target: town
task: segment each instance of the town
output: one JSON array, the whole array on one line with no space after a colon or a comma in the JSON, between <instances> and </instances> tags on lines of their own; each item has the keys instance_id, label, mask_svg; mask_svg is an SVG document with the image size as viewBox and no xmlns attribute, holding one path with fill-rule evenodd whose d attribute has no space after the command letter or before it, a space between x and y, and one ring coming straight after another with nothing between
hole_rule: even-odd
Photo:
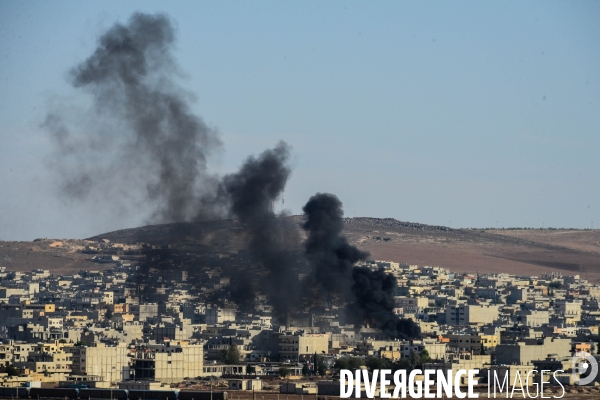
<instances>
[{"instance_id":1,"label":"town","mask_svg":"<svg viewBox=\"0 0 600 400\"><path fill-rule=\"evenodd\" d=\"M420 327L420 338L394 339L375 326L350 324L344 304L333 298L319 305L307 303L284 315L278 314L265 296L257 295L251 308L226 300L233 280L222 271L229 264L244 265L243 252L200 254L187 253L149 263L141 262L140 250L150 246L113 243L104 239L82 241L76 250L89 255L90 270L69 274L54 274L42 268L20 273L1 266L0 307L0 386L9 387L104 388L154 390L169 388L230 391L262 391L295 394L340 396L339 373L340 369L428 369L452 371L479 369L479 385L487 387L489 374L511 384L528 376L528 385L542 384L547 393L561 393L563 386L574 392L591 391L598 377L587 388L575 384L587 374L572 361L577 353L598 357L600 285L553 271L543 276L518 276L506 274L458 274L439 266L418 266L385 261L361 261L356 265L392 274L396 280L394 314L413 321ZM176 263L182 265L198 260L193 275L188 269L165 267ZM69 244L48 240L60 247ZM306 276L298 272L299 283Z\"/></svg>"}]
</instances>

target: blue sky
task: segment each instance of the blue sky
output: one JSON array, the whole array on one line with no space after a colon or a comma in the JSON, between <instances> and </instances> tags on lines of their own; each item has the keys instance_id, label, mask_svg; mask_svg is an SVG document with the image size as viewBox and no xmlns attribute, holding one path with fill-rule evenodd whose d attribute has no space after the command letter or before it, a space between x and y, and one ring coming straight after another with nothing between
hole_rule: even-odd
<instances>
[{"instance_id":1,"label":"blue sky","mask_svg":"<svg viewBox=\"0 0 600 400\"><path fill-rule=\"evenodd\" d=\"M0 0L0 240L30 240L36 237L81 237L142 224L147 218L142 212L116 217L106 213L100 204L66 202L58 193L55 173L47 168L53 156L47 134L39 127L49 106L58 99L86 100L66 83L67 71L93 53L98 35L116 22L126 22L133 11L167 13L176 24L178 37L176 55L184 75L179 83L196 95L194 111L221 133L225 149L211 161L211 168L222 173L235 170L245 158L285 139L293 148L294 173L285 193L285 207L296 215L315 192L331 192L340 196L348 216L394 217L400 220L458 227L539 226L590 228L592 220L600 228L600 2L509 1L499 2L346 1L310 2L227 1L211 2L113 2L37 1L21 2Z\"/></svg>"}]
</instances>

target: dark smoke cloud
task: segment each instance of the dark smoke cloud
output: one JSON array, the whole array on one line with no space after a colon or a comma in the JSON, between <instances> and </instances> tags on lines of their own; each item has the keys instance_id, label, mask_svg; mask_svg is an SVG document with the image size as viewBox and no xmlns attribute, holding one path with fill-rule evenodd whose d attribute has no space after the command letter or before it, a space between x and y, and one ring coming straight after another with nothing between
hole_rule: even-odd
<instances>
[{"instance_id":1,"label":"dark smoke cloud","mask_svg":"<svg viewBox=\"0 0 600 400\"><path fill-rule=\"evenodd\" d=\"M367 259L368 254L349 244L346 238L341 235L343 227L343 214L342 203L334 194L318 193L310 198L303 209L306 219L303 228L307 231L306 254L313 267L312 279L329 293L337 293L350 302L348 309L349 313L357 324L367 323L383 330L383 332L394 338L411 338L420 336L420 330L416 324L410 320L398 318L393 312L394 306L394 290L397 285L396 277L381 270L372 270L366 267L355 267L356 262Z\"/></svg>"},{"instance_id":2,"label":"dark smoke cloud","mask_svg":"<svg viewBox=\"0 0 600 400\"><path fill-rule=\"evenodd\" d=\"M190 111L191 95L180 88L175 82L178 75L178 67L172 55L175 38L175 30L169 18L163 14L152 15L135 13L126 25L116 24L100 37L98 46L90 57L70 71L70 80L73 86L91 95L91 106L78 117L72 115L74 108L64 106L48 114L44 125L51 134L59 151L58 168L63 179L62 184L63 193L72 198L107 197L114 209L121 199L129 203L134 199L149 203L152 213L150 220L154 222L186 221L218 214L218 207L209 207L217 181L207 171L207 159L221 144L218 134Z\"/></svg>"},{"instance_id":3,"label":"dark smoke cloud","mask_svg":"<svg viewBox=\"0 0 600 400\"><path fill-rule=\"evenodd\" d=\"M397 279L391 274L386 273L383 269L373 270L366 267L355 267L352 271L352 291L355 296L355 302L349 305L349 309L352 315L357 322L364 322L381 329L383 333L395 338L409 339L420 336L420 328L411 320L398 318L393 311L395 307L394 295L394 291L397 286Z\"/></svg>"},{"instance_id":4,"label":"dark smoke cloud","mask_svg":"<svg viewBox=\"0 0 600 400\"><path fill-rule=\"evenodd\" d=\"M252 292L242 287L233 291L237 302L247 303L257 290L267 295L278 312L288 312L292 307L298 298L298 275L293 272L295 261L293 249L300 242L295 230L282 216L275 214L273 207L275 201L281 196L291 172L288 162L290 153L288 145L282 142L273 149L265 151L257 157L249 157L238 172L224 177L221 186L221 192L228 201L231 214L246 226L248 238L248 250L251 256L258 264L254 274L265 272L259 288L254 288Z\"/></svg>"},{"instance_id":5,"label":"dark smoke cloud","mask_svg":"<svg viewBox=\"0 0 600 400\"><path fill-rule=\"evenodd\" d=\"M97 48L89 58L70 71L70 84L90 95L90 103L79 107L62 105L48 115L44 124L54 140L57 150L55 166L62 177L61 187L66 197L78 199L100 199L111 206L110 213L123 209L140 213L149 209L151 222L179 222L218 217L234 217L245 226L249 255L254 262L241 271L232 266L226 273L231 276L233 300L240 304L252 304L256 293L265 293L278 313L293 311L298 303L300 287L298 272L306 260L296 252L300 237L289 221L274 212L273 204L281 196L290 175L289 147L284 143L246 160L238 172L220 178L208 172L207 161L221 146L219 135L191 111L192 96L178 85L179 68L172 55L176 31L167 16L135 13L126 24L116 24L100 37ZM303 226L308 235L304 251L313 268L309 280L324 293L337 296L349 303L359 323L372 323L394 337L413 337L419 333L413 322L398 319L393 313L393 290L396 280L383 272L354 267L356 262L367 259L368 254L351 245L341 234L343 223L342 203L333 194L316 194L303 208L306 218ZM151 269L166 271L182 267L176 251L148 248L138 281L148 294L156 283L149 278Z\"/></svg>"},{"instance_id":6,"label":"dark smoke cloud","mask_svg":"<svg viewBox=\"0 0 600 400\"><path fill-rule=\"evenodd\" d=\"M261 226L265 217L274 216L273 203L281 196L291 172L288 162L289 154L289 146L281 141L274 149L266 151L257 157L249 157L238 172L225 176L222 181L222 190L226 195L232 214L245 224L252 228ZM257 239L264 239L260 235L265 233L264 229L256 229Z\"/></svg>"},{"instance_id":7,"label":"dark smoke cloud","mask_svg":"<svg viewBox=\"0 0 600 400\"><path fill-rule=\"evenodd\" d=\"M311 197L303 208L306 220L302 226L307 233L305 248L307 256L313 266L313 278L329 293L341 293L346 298L350 287L351 271L356 262L367 259L369 254L358 249L348 243L346 238L341 235L343 227L343 211L341 201L333 194L320 193Z\"/></svg>"},{"instance_id":8,"label":"dark smoke cloud","mask_svg":"<svg viewBox=\"0 0 600 400\"><path fill-rule=\"evenodd\" d=\"M280 310L286 310L293 300L290 294L298 287L289 269L295 260L288 249L299 242L298 238L285 222L274 213L273 203L283 192L291 171L288 163L290 148L284 143L247 160L238 172L220 178L208 172L207 158L221 146L218 134L190 110L191 95L175 84L179 68L173 57L175 30L167 15L132 14L127 24L116 24L102 35L93 54L71 70L69 75L72 86L90 95L91 107L83 112L72 106L59 108L48 115L44 124L54 140L60 162L56 165L61 173L63 193L69 198L86 199L104 197L111 206L110 214L127 202L138 214L144 211L136 207L140 203L151 206L150 222L180 222L211 218L235 217L246 227L249 254L258 266L251 271L231 271L235 301L242 303L251 303L255 294L262 291ZM169 251L150 249L144 252L147 260L143 263L138 281L152 294L154 283L148 278L150 269L173 268L176 263ZM261 288L250 287L250 279L244 279L261 274Z\"/></svg>"}]
</instances>

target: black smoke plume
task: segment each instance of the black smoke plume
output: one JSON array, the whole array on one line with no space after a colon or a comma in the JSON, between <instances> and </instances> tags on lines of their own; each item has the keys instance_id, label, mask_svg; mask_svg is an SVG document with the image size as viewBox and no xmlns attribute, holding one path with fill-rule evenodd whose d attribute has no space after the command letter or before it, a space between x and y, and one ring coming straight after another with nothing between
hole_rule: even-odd
<instances>
[{"instance_id":1,"label":"black smoke plume","mask_svg":"<svg viewBox=\"0 0 600 400\"><path fill-rule=\"evenodd\" d=\"M341 294L344 298L348 298L350 286L352 267L359 261L368 259L369 254L358 249L354 246L350 245L345 237L341 235L343 227L343 211L341 201L333 194L320 193L311 197L302 210L306 218L303 227L307 234L305 248L306 254L313 267L313 277L326 292Z\"/></svg>"},{"instance_id":2,"label":"black smoke plume","mask_svg":"<svg viewBox=\"0 0 600 400\"><path fill-rule=\"evenodd\" d=\"M384 269L373 270L366 267L355 267L352 271L352 291L355 296L355 302L349 305L349 310L357 322L365 322L372 326L376 326L383 331L383 333L395 338L409 339L420 336L420 328L412 320L406 319L401 319L392 311L395 307L394 295L394 291L397 286L397 279L391 274L385 273Z\"/></svg>"},{"instance_id":3,"label":"black smoke plume","mask_svg":"<svg viewBox=\"0 0 600 400\"><path fill-rule=\"evenodd\" d=\"M249 255L257 266L243 271L231 271L233 298L240 303L250 303L258 292L265 293L280 310L286 310L292 302L298 286L289 270L295 259L287 249L300 241L282 219L274 213L273 204L282 193L291 171L288 161L290 148L284 143L247 160L238 172L220 178L209 172L207 165L208 157L221 147L219 135L190 110L193 97L176 83L180 73L173 56L175 29L167 15L132 14L127 24L117 23L100 36L97 48L91 56L70 71L69 76L72 86L90 95L89 108L77 112L75 107L61 107L48 114L44 125L50 132L60 153L57 166L61 173L63 194L76 199L105 198L112 208L109 212L114 215L115 209L124 208L140 213L146 210L137 205L150 207L150 222L180 222L211 218L236 217L246 228ZM146 259L141 266L138 282L150 296L155 284L150 277L150 270L166 271L182 267L175 251L149 247L142 252ZM261 288L253 287L250 280L260 274Z\"/></svg>"},{"instance_id":4,"label":"black smoke plume","mask_svg":"<svg viewBox=\"0 0 600 400\"><path fill-rule=\"evenodd\" d=\"M293 273L292 268L295 262L293 250L299 240L295 231L285 219L275 213L273 207L275 201L281 196L291 172L288 162L289 156L289 146L282 142L273 149L265 151L257 157L249 157L238 172L224 177L221 186L221 192L228 201L231 214L245 225L248 238L248 250L253 260L257 262L254 274L264 274L261 280L261 287L250 291L244 286L233 293L236 303L247 303L257 290L267 295L279 313L288 312L297 299L298 287L298 275Z\"/></svg>"},{"instance_id":5,"label":"black smoke plume","mask_svg":"<svg viewBox=\"0 0 600 400\"><path fill-rule=\"evenodd\" d=\"M219 135L190 110L191 95L176 84L179 68L172 55L175 38L175 30L168 16L134 13L126 25L117 23L99 38L98 47L89 58L72 69L68 75L74 88L81 89L91 95L91 103L87 109L74 114L75 106L63 106L48 114L44 126L50 131L60 152L56 166L61 173L63 193L72 198L98 198L107 199L113 215L119 207L139 210L139 205L150 208L150 222L173 222L186 221L218 214L218 208L208 206L205 200L210 200L217 184L214 177L207 172L207 158L221 146Z\"/></svg>"},{"instance_id":6,"label":"black smoke plume","mask_svg":"<svg viewBox=\"0 0 600 400\"><path fill-rule=\"evenodd\" d=\"M350 302L348 309L357 324L367 323L381 329L385 333L395 338L411 338L420 336L420 328L410 320L398 318L393 312L394 306L394 290L397 285L396 277L381 270L372 270L366 267L355 267L357 261L366 260L369 254L349 244L346 238L341 235L343 227L343 214L342 203L334 194L318 193L310 198L303 208L306 220L303 227L308 233L305 247L307 256L313 267L312 278L329 293L337 293Z\"/></svg>"},{"instance_id":7,"label":"black smoke plume","mask_svg":"<svg viewBox=\"0 0 600 400\"><path fill-rule=\"evenodd\" d=\"M190 110L193 96L178 85L179 68L173 57L175 30L168 16L135 13L126 24L116 24L101 36L94 54L70 71L70 84L90 95L90 103L77 107L60 107L48 114L44 125L50 132L59 151L56 167L61 171L63 192L71 198L97 199L112 206L111 213L124 209L140 213L149 209L151 222L180 222L217 217L235 217L246 227L248 252L253 261L244 271L230 270L234 300L240 304L251 303L257 293L265 293L278 312L290 311L299 296L298 270L303 261L293 250L299 240L284 218L274 212L273 203L281 196L290 174L288 145L282 143L256 157L249 157L238 172L220 178L209 172L207 159L221 147L219 135ZM303 209L307 218L304 227L308 234L305 252L313 267L312 279L325 292L350 302L360 321L377 325L394 337L412 337L417 330L410 321L403 321L393 316L393 279L383 273L354 268L357 261L365 260L368 254L350 245L342 235L343 215L341 202L334 195L318 194L310 199ZM151 270L160 270L168 273L182 267L183 257L174 248L148 248L138 281L150 294L153 284Z\"/></svg>"}]
</instances>

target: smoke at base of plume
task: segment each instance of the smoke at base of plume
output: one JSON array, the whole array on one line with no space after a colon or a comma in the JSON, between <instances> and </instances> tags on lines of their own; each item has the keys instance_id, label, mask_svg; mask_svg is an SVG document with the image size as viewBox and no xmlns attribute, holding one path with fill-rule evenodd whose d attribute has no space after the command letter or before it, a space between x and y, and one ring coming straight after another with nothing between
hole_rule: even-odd
<instances>
[{"instance_id":1,"label":"smoke at base of plume","mask_svg":"<svg viewBox=\"0 0 600 400\"><path fill-rule=\"evenodd\" d=\"M289 146L282 142L273 149L267 150L257 157L249 157L238 172L223 177L220 193L228 203L231 214L245 225L248 238L248 250L251 257L257 264L253 272L256 276L262 269L265 273L262 278L260 291L269 297L271 303L279 313L290 311L297 299L298 287L298 277L293 274L294 254L292 250L299 241L295 229L291 229L289 222L274 213L273 204L282 194L291 172L288 162L289 156ZM251 291L243 287L233 293L237 301L247 303L259 288L255 288Z\"/></svg>"},{"instance_id":2,"label":"smoke at base of plume","mask_svg":"<svg viewBox=\"0 0 600 400\"><path fill-rule=\"evenodd\" d=\"M350 304L348 308L349 312L357 323L366 323L379 328L386 334L392 337L405 339L414 338L420 336L420 329L413 321L405 319L400 319L393 311L395 307L394 291L397 286L397 279L392 275L387 273L382 269L375 270L365 267L355 267L352 271L352 291L355 297L354 303Z\"/></svg>"},{"instance_id":3,"label":"smoke at base of plume","mask_svg":"<svg viewBox=\"0 0 600 400\"><path fill-rule=\"evenodd\" d=\"M74 199L106 198L111 206L109 214L120 208L139 209L140 204L151 209L150 222L186 221L217 215L221 212L211 199L218 182L207 170L207 158L222 146L218 134L191 111L190 100L193 96L183 90L175 83L178 73L178 67L172 55L176 32L169 18L163 14L152 15L137 13L132 15L126 25L116 24L100 37L97 48L89 58L71 70L69 75L72 86L90 95L91 103L88 109L79 109L72 105L62 105L49 113L44 124L54 140L58 153L54 165L60 174L63 195Z\"/></svg>"},{"instance_id":4,"label":"smoke at base of plume","mask_svg":"<svg viewBox=\"0 0 600 400\"><path fill-rule=\"evenodd\" d=\"M411 338L419 336L421 330L412 320L400 319L393 313L394 305L394 290L398 284L394 276L386 273L382 269L374 270L364 267L355 267L356 262L367 259L369 254L361 251L348 243L347 239L341 235L343 227L343 214L342 203L334 194L318 193L310 198L303 208L306 219L303 228L307 231L306 254L313 267L311 279L328 293L341 295L349 303L348 311L355 323L360 324L368 323L381 329L385 333L395 338Z\"/></svg>"}]
</instances>

